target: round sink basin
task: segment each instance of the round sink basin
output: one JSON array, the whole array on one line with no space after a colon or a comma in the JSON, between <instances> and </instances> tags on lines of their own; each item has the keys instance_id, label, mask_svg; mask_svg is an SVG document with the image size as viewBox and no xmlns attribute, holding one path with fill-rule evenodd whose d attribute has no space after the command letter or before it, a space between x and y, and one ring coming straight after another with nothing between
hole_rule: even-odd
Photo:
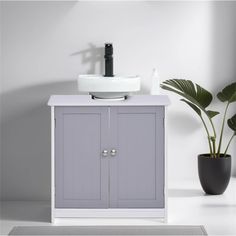
<instances>
[{"instance_id":1,"label":"round sink basin","mask_svg":"<svg viewBox=\"0 0 236 236\"><path fill-rule=\"evenodd\" d=\"M82 92L87 92L92 95L92 97L100 99L122 99L124 98L132 92L136 92L140 90L140 77L138 76L123 76L105 77L101 75L79 75L78 80L78 90Z\"/></svg>"}]
</instances>

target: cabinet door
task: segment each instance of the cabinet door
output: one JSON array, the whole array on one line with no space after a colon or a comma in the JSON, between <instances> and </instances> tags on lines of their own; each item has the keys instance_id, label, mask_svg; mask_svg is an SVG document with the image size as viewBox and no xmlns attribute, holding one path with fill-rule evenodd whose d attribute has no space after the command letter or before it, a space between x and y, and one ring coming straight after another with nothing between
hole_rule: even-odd
<instances>
[{"instance_id":1,"label":"cabinet door","mask_svg":"<svg viewBox=\"0 0 236 236\"><path fill-rule=\"evenodd\" d=\"M103 149L107 149L108 137L108 108L102 107L56 107L56 112L55 149L56 153L55 164L56 169L55 184L55 191L56 195L55 200L55 204L56 208L108 208L108 161L101 154Z\"/></svg>"},{"instance_id":2,"label":"cabinet door","mask_svg":"<svg viewBox=\"0 0 236 236\"><path fill-rule=\"evenodd\" d=\"M115 107L111 109L111 121L112 147L117 151L116 155L110 158L110 207L117 208L160 208L164 207L164 121L164 107Z\"/></svg>"}]
</instances>

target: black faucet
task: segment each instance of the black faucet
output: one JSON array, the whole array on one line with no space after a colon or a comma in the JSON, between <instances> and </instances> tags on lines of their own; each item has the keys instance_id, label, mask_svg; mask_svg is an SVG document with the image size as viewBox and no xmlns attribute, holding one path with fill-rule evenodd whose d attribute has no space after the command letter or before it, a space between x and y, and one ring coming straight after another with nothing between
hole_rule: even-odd
<instances>
[{"instance_id":1,"label":"black faucet","mask_svg":"<svg viewBox=\"0 0 236 236\"><path fill-rule=\"evenodd\" d=\"M112 43L105 43L105 56L104 54L105 62L105 75L103 76L107 77L111 77L115 76L113 74L113 47Z\"/></svg>"}]
</instances>

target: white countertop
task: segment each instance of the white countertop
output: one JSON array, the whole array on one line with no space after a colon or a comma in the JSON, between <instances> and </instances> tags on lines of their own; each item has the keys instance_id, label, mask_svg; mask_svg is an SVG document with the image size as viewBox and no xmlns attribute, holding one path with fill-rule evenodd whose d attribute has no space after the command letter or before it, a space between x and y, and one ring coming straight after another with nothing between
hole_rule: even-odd
<instances>
[{"instance_id":1,"label":"white countertop","mask_svg":"<svg viewBox=\"0 0 236 236\"><path fill-rule=\"evenodd\" d=\"M117 101L97 100L92 99L90 95L51 95L49 100L48 102L48 106L166 106L170 104L170 101L167 95L134 95L129 97L125 100L121 101Z\"/></svg>"}]
</instances>

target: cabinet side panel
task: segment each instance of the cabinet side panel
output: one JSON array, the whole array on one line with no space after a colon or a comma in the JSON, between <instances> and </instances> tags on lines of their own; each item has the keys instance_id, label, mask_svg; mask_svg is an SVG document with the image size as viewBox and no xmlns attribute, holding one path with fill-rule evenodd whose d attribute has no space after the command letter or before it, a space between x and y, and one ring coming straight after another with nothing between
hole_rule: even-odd
<instances>
[{"instance_id":1,"label":"cabinet side panel","mask_svg":"<svg viewBox=\"0 0 236 236\"><path fill-rule=\"evenodd\" d=\"M54 107L51 107L51 223L54 223L54 217L55 199L55 113L54 115L55 110Z\"/></svg>"},{"instance_id":2,"label":"cabinet side panel","mask_svg":"<svg viewBox=\"0 0 236 236\"><path fill-rule=\"evenodd\" d=\"M156 171L156 187L157 185L156 192L156 196L158 200L158 206L164 208L165 206L165 108L163 107L156 107Z\"/></svg>"}]
</instances>

